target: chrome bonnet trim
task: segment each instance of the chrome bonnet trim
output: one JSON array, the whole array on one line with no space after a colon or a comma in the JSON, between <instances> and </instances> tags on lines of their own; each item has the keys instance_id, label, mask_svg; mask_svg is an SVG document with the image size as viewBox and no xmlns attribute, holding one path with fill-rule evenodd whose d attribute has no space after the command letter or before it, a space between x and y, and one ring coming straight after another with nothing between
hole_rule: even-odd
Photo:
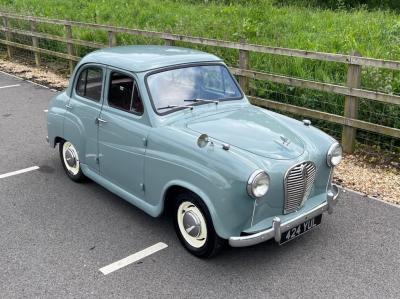
<instances>
[{"instance_id":1,"label":"chrome bonnet trim","mask_svg":"<svg viewBox=\"0 0 400 299\"><path fill-rule=\"evenodd\" d=\"M229 242L230 246L235 247L244 247L254 245L268 240L274 238L276 242L280 242L281 234L296 226L303 223L309 219L317 216L321 214L326 211L331 214L335 205L336 205L338 200L339 190L336 185L332 185L330 189L327 194L327 201L321 204L309 211L305 213L299 215L294 218L282 223L280 217L274 217L273 222L271 228L251 235L230 237Z\"/></svg>"}]
</instances>

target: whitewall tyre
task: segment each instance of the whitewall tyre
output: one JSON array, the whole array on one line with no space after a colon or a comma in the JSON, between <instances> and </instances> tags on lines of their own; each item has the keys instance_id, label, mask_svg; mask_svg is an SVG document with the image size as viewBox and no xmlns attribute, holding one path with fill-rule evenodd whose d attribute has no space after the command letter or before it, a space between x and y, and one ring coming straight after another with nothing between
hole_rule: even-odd
<instances>
[{"instance_id":1,"label":"whitewall tyre","mask_svg":"<svg viewBox=\"0 0 400 299\"><path fill-rule=\"evenodd\" d=\"M221 250L226 242L217 235L214 229L213 224L208 209L201 199L196 195L190 192L185 192L177 195L175 203L174 214L173 212L175 230L180 241L189 252L196 256L205 258L213 256Z\"/></svg>"},{"instance_id":2,"label":"whitewall tyre","mask_svg":"<svg viewBox=\"0 0 400 299\"><path fill-rule=\"evenodd\" d=\"M60 158L64 169L67 175L73 180L77 182L82 181L83 181L85 177L81 170L79 157L78 152L72 143L68 141L60 141L59 146Z\"/></svg>"}]
</instances>

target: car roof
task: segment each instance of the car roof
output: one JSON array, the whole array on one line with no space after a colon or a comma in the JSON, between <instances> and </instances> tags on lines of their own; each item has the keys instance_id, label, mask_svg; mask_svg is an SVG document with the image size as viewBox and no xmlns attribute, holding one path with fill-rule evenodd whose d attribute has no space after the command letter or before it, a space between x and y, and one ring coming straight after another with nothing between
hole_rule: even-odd
<instances>
[{"instance_id":1,"label":"car roof","mask_svg":"<svg viewBox=\"0 0 400 299\"><path fill-rule=\"evenodd\" d=\"M80 62L80 64L91 63L100 63L135 72L141 72L150 70L175 65L200 62L213 62L222 61L220 58L214 55L196 50L178 47L151 45L141 46L124 46L102 49L92 52L84 57Z\"/></svg>"}]
</instances>

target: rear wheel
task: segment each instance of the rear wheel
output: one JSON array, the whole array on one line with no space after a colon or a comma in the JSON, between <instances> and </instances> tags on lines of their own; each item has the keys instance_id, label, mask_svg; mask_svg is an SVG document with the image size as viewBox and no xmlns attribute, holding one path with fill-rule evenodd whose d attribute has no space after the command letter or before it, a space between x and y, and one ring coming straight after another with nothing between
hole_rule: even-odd
<instances>
[{"instance_id":1,"label":"rear wheel","mask_svg":"<svg viewBox=\"0 0 400 299\"><path fill-rule=\"evenodd\" d=\"M59 144L59 148L60 158L64 169L67 175L74 181L78 182L83 181L85 177L81 169L80 164L79 156L77 150L71 142L62 140Z\"/></svg>"},{"instance_id":2,"label":"rear wheel","mask_svg":"<svg viewBox=\"0 0 400 299\"><path fill-rule=\"evenodd\" d=\"M209 212L206 206L199 197L192 193L188 192L177 194L175 205L174 214L174 224L177 235L181 242L187 250L195 256L204 258L211 257L218 253L223 248L225 241L218 236L215 231L213 225Z\"/></svg>"}]
</instances>

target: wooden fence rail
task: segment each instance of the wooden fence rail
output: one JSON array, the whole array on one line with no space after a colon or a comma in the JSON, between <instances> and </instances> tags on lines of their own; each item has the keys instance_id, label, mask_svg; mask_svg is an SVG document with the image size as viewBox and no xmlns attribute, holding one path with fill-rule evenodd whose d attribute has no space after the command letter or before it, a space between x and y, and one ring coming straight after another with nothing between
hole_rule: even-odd
<instances>
[{"instance_id":1,"label":"wooden fence rail","mask_svg":"<svg viewBox=\"0 0 400 299\"><path fill-rule=\"evenodd\" d=\"M238 61L239 68L231 68L232 73L238 76L240 84L245 92L249 93L249 79L262 80L297 87L332 93L345 96L344 112L342 116L255 97L249 97L252 103L259 106L302 115L343 125L342 142L345 151L349 153L353 152L357 128L400 139L400 129L380 125L358 120L358 102L360 98L391 104L400 105L400 96L368 90L361 89L361 70L363 66L395 70L400 70L400 61L386 60L362 57L358 53L354 52L348 55L327 53L249 44L243 40L236 42L168 33L72 21L51 19L38 17L18 15L0 11L3 26L0 26L0 32L5 32L5 39L0 39L0 44L6 45L7 55L11 58L13 54L13 48L20 48L34 52L36 65L41 66L41 54L50 55L68 60L71 72L80 57L75 55L75 45L84 46L97 49L108 46L117 46L117 33L126 33L145 37L163 39L166 45L174 45L176 41L192 44L219 47L238 50ZM251 53L262 53L340 63L348 65L347 85L333 84L251 70L250 57ZM73 27L106 31L108 35L108 45L100 43L73 38ZM40 39L62 42L66 44L67 53L63 53L38 47ZM38 31L39 23L63 26L65 30L65 37ZM10 27L10 20L20 20L29 22L31 30ZM14 42L12 38L12 34L27 36L31 37L31 45Z\"/></svg>"}]
</instances>

